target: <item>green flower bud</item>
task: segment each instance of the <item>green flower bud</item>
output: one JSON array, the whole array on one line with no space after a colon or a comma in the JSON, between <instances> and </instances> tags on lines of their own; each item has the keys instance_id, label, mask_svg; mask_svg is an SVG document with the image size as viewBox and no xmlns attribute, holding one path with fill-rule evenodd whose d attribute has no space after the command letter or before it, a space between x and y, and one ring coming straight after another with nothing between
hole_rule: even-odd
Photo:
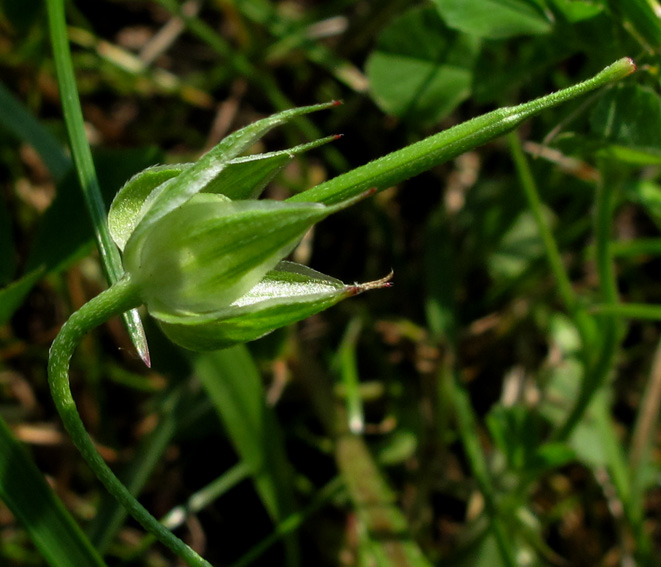
<instances>
[{"instance_id":1,"label":"green flower bud","mask_svg":"<svg viewBox=\"0 0 661 567\"><path fill-rule=\"evenodd\" d=\"M123 253L124 268L151 315L158 319L166 334L177 344L195 350L215 349L255 339L277 328L302 319L366 289L387 285L386 281L350 286L301 266L280 262L294 248L309 228L329 215L350 205L372 192L328 206L318 203L255 200L268 181L297 154L332 140L333 136L283 151L249 156L240 156L251 144L273 127L299 115L331 106L326 104L283 112L255 123L229 136L196 163L152 167L136 175L119 191L110 208L108 222L111 235Z\"/></svg>"},{"instance_id":2,"label":"green flower bud","mask_svg":"<svg viewBox=\"0 0 661 567\"><path fill-rule=\"evenodd\" d=\"M211 312L227 306L258 284L267 273L294 248L308 228L338 209L314 203L289 203L269 200L253 201L233 201L218 195L200 194L155 222L137 238L129 238L124 253L124 267L141 290L141 296L151 314L157 316L164 314L198 314Z\"/></svg>"}]
</instances>

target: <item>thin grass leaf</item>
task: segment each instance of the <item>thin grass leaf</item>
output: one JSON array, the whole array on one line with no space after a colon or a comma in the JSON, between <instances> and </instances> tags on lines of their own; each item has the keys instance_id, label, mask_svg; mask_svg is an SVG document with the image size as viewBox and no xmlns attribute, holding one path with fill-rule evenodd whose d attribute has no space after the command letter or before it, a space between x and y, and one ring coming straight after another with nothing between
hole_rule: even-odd
<instances>
[{"instance_id":1,"label":"thin grass leaf","mask_svg":"<svg viewBox=\"0 0 661 567\"><path fill-rule=\"evenodd\" d=\"M354 318L348 325L337 353L336 362L344 389L343 391L346 401L347 424L350 431L356 435L362 433L364 426L364 415L362 401L360 393L357 358L356 354L357 344L362 325L360 318Z\"/></svg>"},{"instance_id":2,"label":"thin grass leaf","mask_svg":"<svg viewBox=\"0 0 661 567\"><path fill-rule=\"evenodd\" d=\"M335 459L353 506L360 520L361 531L364 530L366 541L362 549L369 549L370 563L382 567L430 567L431 563L426 558L410 532L407 520L397 504L397 499L362 438L348 432L347 421L343 406L337 404L326 375L315 359L307 355L302 348L300 365L305 369L301 374L318 416L327 432L335 441Z\"/></svg>"},{"instance_id":3,"label":"thin grass leaf","mask_svg":"<svg viewBox=\"0 0 661 567\"><path fill-rule=\"evenodd\" d=\"M37 152L57 183L72 166L72 162L63 150L59 142L29 111L4 85L0 82L0 124L19 139L31 145Z\"/></svg>"},{"instance_id":4,"label":"thin grass leaf","mask_svg":"<svg viewBox=\"0 0 661 567\"><path fill-rule=\"evenodd\" d=\"M616 304L601 304L595 305L590 308L591 312L597 314L611 315L623 318L649 320L661 320L661 306L654 304L624 303L618 303Z\"/></svg>"},{"instance_id":5,"label":"thin grass leaf","mask_svg":"<svg viewBox=\"0 0 661 567\"><path fill-rule=\"evenodd\" d=\"M277 524L294 512L292 477L290 467L283 447L283 437L274 414L266 404L260 375L247 348L241 345L224 350L196 356L193 361L196 374L214 405L237 452L250 469L257 491L273 521ZM289 565L298 564L298 551L295 540L288 539L286 545Z\"/></svg>"},{"instance_id":6,"label":"thin grass leaf","mask_svg":"<svg viewBox=\"0 0 661 567\"><path fill-rule=\"evenodd\" d=\"M281 539L301 527L306 520L330 500L341 492L344 485L342 477L336 477L319 490L310 504L299 513L292 514L282 521L277 527L276 531L256 545L236 562L232 564L232 567L247 567L250 565Z\"/></svg>"},{"instance_id":7,"label":"thin grass leaf","mask_svg":"<svg viewBox=\"0 0 661 567\"><path fill-rule=\"evenodd\" d=\"M461 440L474 477L484 498L486 510L491 522L491 529L495 538L501 561L506 567L516 567L515 550L507 535L504 524L498 510L496 496L498 492L493 482L484 453L480 445L480 441L477 432L476 417L467 392L459 383L457 377L453 376L452 396Z\"/></svg>"},{"instance_id":8,"label":"thin grass leaf","mask_svg":"<svg viewBox=\"0 0 661 567\"><path fill-rule=\"evenodd\" d=\"M105 564L73 519L45 481L42 475L24 449L14 438L4 420L0 417L0 497L15 516L21 521L35 545L51 567L105 567Z\"/></svg>"},{"instance_id":9,"label":"thin grass leaf","mask_svg":"<svg viewBox=\"0 0 661 567\"><path fill-rule=\"evenodd\" d=\"M120 255L110 236L106 221L106 211L95 170L90 148L85 131L83 117L78 94L68 41L63 0L47 0L47 6L50 34L62 105L74 163L86 205L94 227L95 236L106 275L111 284L119 280L123 273ZM147 366L150 365L147 341L138 312L135 308L122 316L138 353Z\"/></svg>"},{"instance_id":10,"label":"thin grass leaf","mask_svg":"<svg viewBox=\"0 0 661 567\"><path fill-rule=\"evenodd\" d=\"M42 268L36 268L0 290L0 324L6 323L22 303L25 298L32 288L43 276L46 271Z\"/></svg>"}]
</instances>

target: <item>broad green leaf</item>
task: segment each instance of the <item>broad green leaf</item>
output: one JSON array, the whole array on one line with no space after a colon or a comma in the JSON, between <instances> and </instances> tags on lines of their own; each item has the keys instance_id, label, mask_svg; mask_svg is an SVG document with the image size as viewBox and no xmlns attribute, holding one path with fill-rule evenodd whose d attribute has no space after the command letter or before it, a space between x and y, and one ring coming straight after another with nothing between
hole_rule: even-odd
<instances>
[{"instance_id":1,"label":"broad green leaf","mask_svg":"<svg viewBox=\"0 0 661 567\"><path fill-rule=\"evenodd\" d=\"M552 0L552 3L556 8L569 22L574 23L594 17L603 12L604 7L591 1L579 0Z\"/></svg>"},{"instance_id":2,"label":"broad green leaf","mask_svg":"<svg viewBox=\"0 0 661 567\"><path fill-rule=\"evenodd\" d=\"M590 408L575 429L569 439L568 444L575 452L577 459L590 466L597 467L607 466L609 461L607 442L603 434L603 429L596 416L602 414L604 410L610 403L610 393L606 388L602 388L595 396ZM582 365L573 357L569 357L552 368L549 374L546 389L546 400L540 406L540 413L553 423L558 424L564 420L567 408L571 408L578 394L583 372Z\"/></svg>"},{"instance_id":3,"label":"broad green leaf","mask_svg":"<svg viewBox=\"0 0 661 567\"><path fill-rule=\"evenodd\" d=\"M104 563L68 512L49 486L21 444L15 440L4 420L0 417L0 498L23 525L37 548L51 567L104 567Z\"/></svg>"},{"instance_id":4,"label":"broad green leaf","mask_svg":"<svg viewBox=\"0 0 661 567\"><path fill-rule=\"evenodd\" d=\"M188 315L167 315L158 317L163 331L175 343L194 351L214 350L257 339L276 329L299 321L326 309L346 298L370 289L388 285L386 280L364 284L346 285L340 281L303 266L289 262L281 262L255 286L225 309L197 317Z\"/></svg>"},{"instance_id":5,"label":"broad green leaf","mask_svg":"<svg viewBox=\"0 0 661 567\"><path fill-rule=\"evenodd\" d=\"M590 123L592 131L601 143L607 145L606 153L624 162L636 164L661 164L661 140L659 136L661 129L661 97L651 89L638 85L621 85L608 91L599 101L590 115Z\"/></svg>"},{"instance_id":6,"label":"broad green leaf","mask_svg":"<svg viewBox=\"0 0 661 567\"><path fill-rule=\"evenodd\" d=\"M486 420L490 432L496 444L502 453L506 456L509 468L529 476L539 475L543 472L566 464L576 457L573 450L564 443L543 443L540 430L540 417L523 404L517 404L510 406L496 405L489 413Z\"/></svg>"},{"instance_id":7,"label":"broad green leaf","mask_svg":"<svg viewBox=\"0 0 661 567\"><path fill-rule=\"evenodd\" d=\"M528 463L528 471L536 475L564 466L576 459L575 451L564 442L548 442L540 445L531 457Z\"/></svg>"},{"instance_id":8,"label":"broad green leaf","mask_svg":"<svg viewBox=\"0 0 661 567\"><path fill-rule=\"evenodd\" d=\"M629 183L625 187L627 197L632 201L642 206L646 211L652 220L656 223L657 227L661 228L661 186L653 181L644 179L640 180L636 179Z\"/></svg>"},{"instance_id":9,"label":"broad green leaf","mask_svg":"<svg viewBox=\"0 0 661 567\"><path fill-rule=\"evenodd\" d=\"M367 73L370 80L372 96L384 111L405 119L427 124L433 124L449 114L453 109L470 95L470 88L473 80L472 68L479 50L479 41L475 38L449 30L442 22L433 8L413 9L393 22L380 36L375 49L367 60Z\"/></svg>"},{"instance_id":10,"label":"broad green leaf","mask_svg":"<svg viewBox=\"0 0 661 567\"><path fill-rule=\"evenodd\" d=\"M442 18L449 27L481 38L498 39L524 35L535 35L549 33L552 28L550 21L541 11L536 3L529 0L432 0Z\"/></svg>"},{"instance_id":11,"label":"broad green leaf","mask_svg":"<svg viewBox=\"0 0 661 567\"><path fill-rule=\"evenodd\" d=\"M530 263L543 256L544 247L533 214L526 211L521 214L503 237L496 249L489 259L489 270L493 277L497 278L512 279L518 277L529 267ZM546 213L550 220L550 213L547 209Z\"/></svg>"}]
</instances>

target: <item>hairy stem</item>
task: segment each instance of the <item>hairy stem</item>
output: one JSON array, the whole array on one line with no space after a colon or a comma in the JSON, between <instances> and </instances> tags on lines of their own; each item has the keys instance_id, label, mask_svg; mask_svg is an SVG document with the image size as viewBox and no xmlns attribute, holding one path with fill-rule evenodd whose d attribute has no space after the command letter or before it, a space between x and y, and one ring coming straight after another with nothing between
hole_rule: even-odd
<instances>
[{"instance_id":1,"label":"hairy stem","mask_svg":"<svg viewBox=\"0 0 661 567\"><path fill-rule=\"evenodd\" d=\"M96 475L106 488L146 530L153 534L158 540L194 567L210 567L212 566L155 519L134 497L110 469L96 449L82 422L72 395L69 383L69 364L74 351L86 333L109 319L141 304L137 286L126 276L111 287L87 303L71 316L62 328L51 347L48 367L49 383L53 399L64 424L74 443Z\"/></svg>"}]
</instances>

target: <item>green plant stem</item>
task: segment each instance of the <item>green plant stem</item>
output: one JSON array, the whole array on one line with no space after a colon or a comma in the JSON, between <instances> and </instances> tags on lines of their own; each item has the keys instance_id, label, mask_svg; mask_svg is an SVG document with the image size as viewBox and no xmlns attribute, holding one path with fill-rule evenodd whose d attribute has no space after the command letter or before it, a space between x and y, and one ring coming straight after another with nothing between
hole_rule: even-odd
<instances>
[{"instance_id":1,"label":"green plant stem","mask_svg":"<svg viewBox=\"0 0 661 567\"><path fill-rule=\"evenodd\" d=\"M344 486L344 480L339 476L334 478L318 490L311 502L307 507L300 512L293 513L288 516L279 524L274 532L251 548L247 553L234 563L230 567L247 567L252 564L272 546L287 535L301 527L307 519L334 497L341 493Z\"/></svg>"},{"instance_id":2,"label":"green plant stem","mask_svg":"<svg viewBox=\"0 0 661 567\"><path fill-rule=\"evenodd\" d=\"M517 106L501 108L470 120L396 151L291 197L289 201L306 202L336 203L359 195L370 189L382 190L416 175L514 129L527 119L543 111L573 99L614 81L621 79L635 71L635 64L630 58L623 58L610 65L593 77L570 87Z\"/></svg>"},{"instance_id":3,"label":"green plant stem","mask_svg":"<svg viewBox=\"0 0 661 567\"><path fill-rule=\"evenodd\" d=\"M514 132L510 132L507 137L515 167L529 208L533 215L541 238L543 243L547 259L557 284L558 292L579 333L584 349L589 349L590 326L589 315L579 305L567 272L564 266L556 240L544 214L542 203L530 166L523 152L519 136Z\"/></svg>"},{"instance_id":4,"label":"green plant stem","mask_svg":"<svg viewBox=\"0 0 661 567\"><path fill-rule=\"evenodd\" d=\"M48 370L50 388L55 404L64 424L74 443L96 475L110 492L146 530L156 536L158 540L194 567L211 567L209 563L202 558L155 519L130 493L110 469L96 449L82 422L70 389L68 369L73 352L86 333L109 319L141 304L137 286L128 277L124 277L114 285L84 305L69 318L54 341L50 351Z\"/></svg>"},{"instance_id":5,"label":"green plant stem","mask_svg":"<svg viewBox=\"0 0 661 567\"><path fill-rule=\"evenodd\" d=\"M86 205L91 218L97 243L107 279L111 285L117 282L123 274L123 270L119 252L112 240L106 223L106 209L101 193L89 144L86 136L82 111L78 94L67 34L64 6L64 0L47 0L47 7L51 41L63 111L71 148L73 160ZM122 315L134 345L139 355L146 365L150 366L149 350L139 314L135 309Z\"/></svg>"},{"instance_id":6,"label":"green plant stem","mask_svg":"<svg viewBox=\"0 0 661 567\"><path fill-rule=\"evenodd\" d=\"M618 333L617 318L610 314L603 313L599 327L600 331L599 352L593 364L587 365L584 379L577 399L567 418L555 435L555 440L567 440L583 416L594 396L604 383L612 369L618 342ZM595 256L602 300L605 305L615 306L618 302L617 284L614 269L611 250L611 227L614 202L614 182L605 165L602 163L602 177L598 187L595 206L595 237L596 245Z\"/></svg>"},{"instance_id":7,"label":"green plant stem","mask_svg":"<svg viewBox=\"0 0 661 567\"><path fill-rule=\"evenodd\" d=\"M618 304L599 304L591 307L591 312L599 314L613 315L618 317L648 320L661 320L661 306L654 304L624 303Z\"/></svg>"},{"instance_id":8,"label":"green plant stem","mask_svg":"<svg viewBox=\"0 0 661 567\"><path fill-rule=\"evenodd\" d=\"M355 317L348 325L337 353L336 363L344 388L346 403L347 424L350 431L355 434L363 433L364 423L364 417L363 406L360 391L360 385L356 352L357 343L361 331L362 323L360 317Z\"/></svg>"},{"instance_id":9,"label":"green plant stem","mask_svg":"<svg viewBox=\"0 0 661 567\"><path fill-rule=\"evenodd\" d=\"M453 369L447 369L451 374L452 394L460 437L474 477L483 496L486 510L490 520L492 530L503 566L516 567L518 563L512 550L513 546L498 508L496 493L484 454L480 445L476 418L468 394L465 389L460 383Z\"/></svg>"},{"instance_id":10,"label":"green plant stem","mask_svg":"<svg viewBox=\"0 0 661 567\"><path fill-rule=\"evenodd\" d=\"M240 462L234 466L210 483L190 496L185 504L177 506L169 511L161 520L162 524L172 530L183 524L189 517L198 513L245 479L250 477L250 467L244 462ZM152 533L144 536L142 540L127 559L133 560L144 554L156 539Z\"/></svg>"}]
</instances>

